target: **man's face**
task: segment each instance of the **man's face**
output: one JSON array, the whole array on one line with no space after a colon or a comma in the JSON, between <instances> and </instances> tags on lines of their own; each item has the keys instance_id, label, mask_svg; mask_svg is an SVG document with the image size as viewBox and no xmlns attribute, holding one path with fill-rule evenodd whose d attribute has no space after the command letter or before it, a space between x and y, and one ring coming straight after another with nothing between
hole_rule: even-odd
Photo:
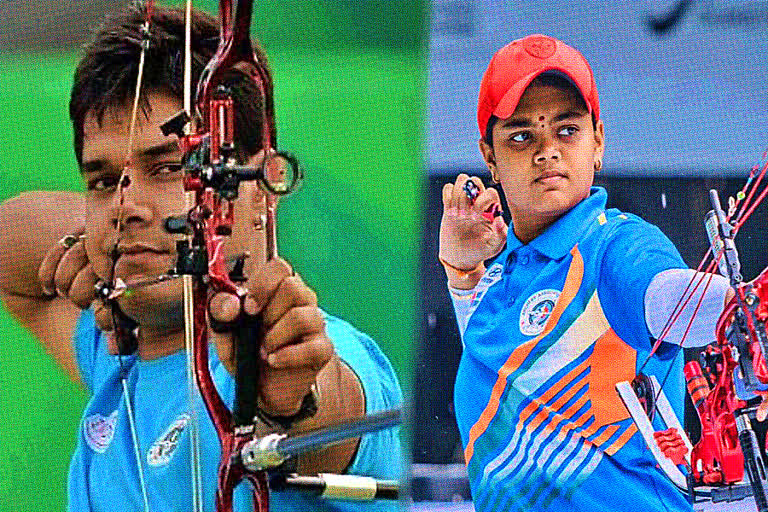
<instances>
[{"instance_id":1,"label":"man's face","mask_svg":"<svg viewBox=\"0 0 768 512\"><path fill-rule=\"evenodd\" d=\"M490 169L500 180L508 202L516 235L525 243L536 237L556 220L588 195L593 181L595 160L603 158L603 121L598 121L597 130L593 128L591 117L580 99L570 91L551 86L541 85L534 82L523 94L513 115L506 119L498 120L493 129L493 149L481 140L481 150Z\"/></svg>"},{"instance_id":2,"label":"man's face","mask_svg":"<svg viewBox=\"0 0 768 512\"><path fill-rule=\"evenodd\" d=\"M127 107L107 111L100 125L92 115L85 118L81 172L86 186L86 249L95 272L101 279L112 279L112 254L116 241L119 255L114 268L114 277L129 282L165 274L175 265L175 237L164 230L164 219L185 212L182 172L180 164L181 155L176 136L164 136L159 128L162 123L180 110L181 106L177 98L161 93L149 93L149 117L138 116L128 172L130 183L121 194L118 185L128 149L130 115ZM124 311L141 324L172 328L182 323L180 279L138 288L133 293L120 297L120 304ZM234 228L232 245L238 253L247 251L257 258L260 238L253 225L260 217L256 209L262 197L255 184L241 187L241 195L235 217L239 221ZM119 217L122 227L119 233L117 227Z\"/></svg>"}]
</instances>

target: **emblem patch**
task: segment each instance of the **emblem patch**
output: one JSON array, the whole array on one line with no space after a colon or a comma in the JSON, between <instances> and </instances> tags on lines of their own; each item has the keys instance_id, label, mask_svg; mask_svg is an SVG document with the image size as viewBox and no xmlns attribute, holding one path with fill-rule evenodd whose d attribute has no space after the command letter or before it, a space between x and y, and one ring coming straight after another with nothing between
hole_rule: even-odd
<instances>
[{"instance_id":1,"label":"emblem patch","mask_svg":"<svg viewBox=\"0 0 768 512\"><path fill-rule=\"evenodd\" d=\"M178 417L158 439L153 444L150 448L147 454L147 461L150 466L160 466L168 464L178 446L179 440L190 420L189 414L183 414Z\"/></svg>"},{"instance_id":2,"label":"emblem patch","mask_svg":"<svg viewBox=\"0 0 768 512\"><path fill-rule=\"evenodd\" d=\"M83 425L85 439L89 447L96 452L102 454L105 452L111 443L114 435L118 412L116 409L107 417L97 413L85 418Z\"/></svg>"},{"instance_id":3,"label":"emblem patch","mask_svg":"<svg viewBox=\"0 0 768 512\"><path fill-rule=\"evenodd\" d=\"M545 289L537 292L530 296L523 305L519 320L519 326L522 334L528 336L536 336L542 332L551 314L560 295L560 291L552 289Z\"/></svg>"}]
</instances>

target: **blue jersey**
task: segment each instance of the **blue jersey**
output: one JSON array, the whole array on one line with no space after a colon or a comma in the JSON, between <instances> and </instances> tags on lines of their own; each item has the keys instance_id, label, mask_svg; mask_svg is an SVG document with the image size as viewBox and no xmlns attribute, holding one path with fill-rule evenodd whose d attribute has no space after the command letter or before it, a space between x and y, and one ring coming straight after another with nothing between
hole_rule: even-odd
<instances>
[{"instance_id":1,"label":"blue jersey","mask_svg":"<svg viewBox=\"0 0 768 512\"><path fill-rule=\"evenodd\" d=\"M685 498L661 472L614 388L617 382L631 380L653 346L644 318L644 294L654 275L669 268L686 268L678 252L660 230L637 217L605 208L606 192L593 186L591 194L528 244L523 246L510 228L506 247L487 269L483 278L468 295L454 297L459 322L463 329L464 349L455 384L455 408L476 509L480 511L525 510L573 511L578 510L623 511L691 510ZM662 379L671 363L675 366L664 390L679 417L683 414L682 354L668 345L643 370Z\"/></svg>"},{"instance_id":2,"label":"blue jersey","mask_svg":"<svg viewBox=\"0 0 768 512\"><path fill-rule=\"evenodd\" d=\"M186 381L186 356L184 350L152 361L143 361L133 356L122 358L123 371L117 357L108 355L105 336L95 327L92 312L81 315L75 340L77 358L82 379L93 394L82 417L76 450L71 461L68 483L69 511L113 511L144 510L136 457L130 431L125 400L131 400L135 419L140 457L151 511L188 511L192 509L189 434L191 418ZM368 413L400 406L402 399L398 381L388 361L372 340L341 320L326 315L326 332L334 344L336 352L356 373L362 384ZM399 436L395 428L364 436L348 473L398 480L401 472ZM213 510L217 470L221 452L218 438L202 401L199 397L195 407L200 432L203 500L205 510ZM322 500L303 493L287 491L271 493L271 510L396 510L397 503L382 501L367 503ZM234 397L234 382L212 348L210 352L210 371L219 392L231 410ZM251 510L250 486L246 483L237 488L235 494L235 511ZM120 379L121 371L127 372L128 393L124 395Z\"/></svg>"}]
</instances>

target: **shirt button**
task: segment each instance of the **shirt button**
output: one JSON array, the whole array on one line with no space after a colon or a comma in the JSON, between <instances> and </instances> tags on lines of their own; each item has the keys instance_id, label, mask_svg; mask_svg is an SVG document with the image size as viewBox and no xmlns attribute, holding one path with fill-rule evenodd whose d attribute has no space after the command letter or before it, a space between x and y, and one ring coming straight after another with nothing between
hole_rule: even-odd
<instances>
[{"instance_id":1,"label":"shirt button","mask_svg":"<svg viewBox=\"0 0 768 512\"><path fill-rule=\"evenodd\" d=\"M529 262L529 256L527 255L523 255L520 259L520 264L525 265Z\"/></svg>"}]
</instances>

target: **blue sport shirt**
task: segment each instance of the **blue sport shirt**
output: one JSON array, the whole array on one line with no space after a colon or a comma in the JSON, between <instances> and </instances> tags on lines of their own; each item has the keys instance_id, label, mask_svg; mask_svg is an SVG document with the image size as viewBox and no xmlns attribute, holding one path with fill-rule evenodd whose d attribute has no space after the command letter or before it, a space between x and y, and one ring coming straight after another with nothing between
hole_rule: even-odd
<instances>
[{"instance_id":1,"label":"blue sport shirt","mask_svg":"<svg viewBox=\"0 0 768 512\"><path fill-rule=\"evenodd\" d=\"M190 417L186 378L186 358L184 350L153 361L143 361L134 356L123 357L122 363L128 371L129 397L124 396L120 379L120 361L107 352L106 339L95 326L92 312L86 310L80 318L75 338L76 351L81 377L92 393L82 417L77 446L70 465L68 484L68 510L73 511L114 511L143 510L143 501L133 443L131 439L125 400L130 398L134 410L140 455L151 511L192 511L189 437ZM326 315L326 331L334 344L336 352L356 373L363 386L368 413L401 406L402 397L397 379L388 361L374 342L342 320ZM348 473L396 480L401 477L400 444L396 428L364 436ZM366 503L323 500L304 493L287 491L271 493L270 509L278 511L299 510L327 511L376 510L397 510L397 503L381 501ZM213 510L220 445L202 400L198 399L196 406L200 433L204 509ZM234 381L216 356L216 350L211 350L210 370L220 394L231 409L234 397ZM246 483L237 488L235 494L235 511L251 510L250 486Z\"/></svg>"},{"instance_id":2,"label":"blue sport shirt","mask_svg":"<svg viewBox=\"0 0 768 512\"><path fill-rule=\"evenodd\" d=\"M660 471L614 388L617 382L632 379L653 345L644 318L644 294L654 275L669 268L687 268L676 249L660 230L637 217L614 209L605 210L606 191L593 186L590 196L566 213L538 237L524 246L509 229L507 246L489 266L479 284L467 295L453 296L465 346L455 384L455 405L476 511L629 511L692 510L686 499ZM644 368L644 373L657 375L660 383L671 363L675 366L664 390L679 417L683 414L682 355L669 344Z\"/></svg>"}]
</instances>

